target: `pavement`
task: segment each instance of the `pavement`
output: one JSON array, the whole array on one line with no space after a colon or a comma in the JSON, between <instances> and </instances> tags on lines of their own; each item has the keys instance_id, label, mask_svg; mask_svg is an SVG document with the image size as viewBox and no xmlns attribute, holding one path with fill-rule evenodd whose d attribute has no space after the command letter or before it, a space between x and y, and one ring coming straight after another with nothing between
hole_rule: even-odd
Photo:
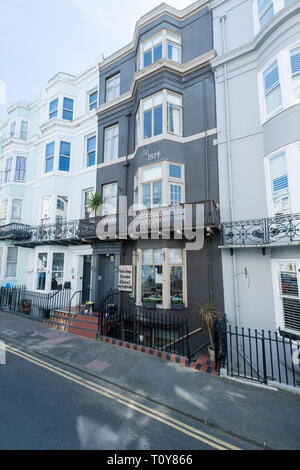
<instances>
[{"instance_id":1,"label":"pavement","mask_svg":"<svg viewBox=\"0 0 300 470\"><path fill-rule=\"evenodd\" d=\"M0 312L0 338L10 346L21 347L28 352L30 350L43 359L47 358L58 365L70 367L78 373L88 374L108 386L115 387L123 393L133 394L138 399L146 399L153 404L197 422L207 425L213 430L218 430L243 440L251 445L259 445L273 449L288 449L292 450L300 448L300 397L289 392L273 390L233 381L201 372L136 351L54 330L38 322L6 312Z\"/></svg>"}]
</instances>

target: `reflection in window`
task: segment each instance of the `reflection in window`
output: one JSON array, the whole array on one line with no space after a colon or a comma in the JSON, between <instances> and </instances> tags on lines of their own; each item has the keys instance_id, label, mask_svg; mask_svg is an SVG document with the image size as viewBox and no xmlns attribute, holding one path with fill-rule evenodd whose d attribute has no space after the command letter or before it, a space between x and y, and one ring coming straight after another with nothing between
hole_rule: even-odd
<instances>
[{"instance_id":1,"label":"reflection in window","mask_svg":"<svg viewBox=\"0 0 300 470\"><path fill-rule=\"evenodd\" d=\"M47 261L47 253L40 253L38 254L37 271L37 290L45 290L46 282Z\"/></svg>"},{"instance_id":2,"label":"reflection in window","mask_svg":"<svg viewBox=\"0 0 300 470\"><path fill-rule=\"evenodd\" d=\"M52 273L51 284L51 290L55 290L62 289L63 285L64 265L64 253L53 253Z\"/></svg>"},{"instance_id":3,"label":"reflection in window","mask_svg":"<svg viewBox=\"0 0 300 470\"><path fill-rule=\"evenodd\" d=\"M65 119L71 121L73 120L73 113L74 101L73 99L65 98L63 100L63 119Z\"/></svg>"},{"instance_id":4,"label":"reflection in window","mask_svg":"<svg viewBox=\"0 0 300 470\"><path fill-rule=\"evenodd\" d=\"M158 303L162 303L162 293L163 271L163 249L143 249L142 272L142 298L154 297Z\"/></svg>"},{"instance_id":5,"label":"reflection in window","mask_svg":"<svg viewBox=\"0 0 300 470\"><path fill-rule=\"evenodd\" d=\"M70 165L71 145L70 143L61 141L60 143L60 147L59 166L59 170L68 172L70 169Z\"/></svg>"}]
</instances>

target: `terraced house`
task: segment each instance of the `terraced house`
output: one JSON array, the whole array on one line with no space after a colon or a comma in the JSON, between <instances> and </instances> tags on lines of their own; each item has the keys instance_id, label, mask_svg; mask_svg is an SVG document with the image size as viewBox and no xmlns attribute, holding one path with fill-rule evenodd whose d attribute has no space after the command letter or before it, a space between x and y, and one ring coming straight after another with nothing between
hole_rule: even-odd
<instances>
[{"instance_id":1,"label":"terraced house","mask_svg":"<svg viewBox=\"0 0 300 470\"><path fill-rule=\"evenodd\" d=\"M38 293L50 293L70 284L73 290L82 289L82 285L88 285L89 281L85 277L90 262L92 250L89 245L78 238L78 221L88 213L88 201L91 193L95 190L96 176L97 119L95 110L98 103L98 70L95 64L77 77L64 73L59 73L48 82L38 99L32 103L18 103L8 108L8 119L0 125L1 145L1 227L0 231L1 245L0 251L1 285L26 285L28 290Z\"/></svg>"},{"instance_id":2,"label":"terraced house","mask_svg":"<svg viewBox=\"0 0 300 470\"><path fill-rule=\"evenodd\" d=\"M299 339L300 327L300 276L300 216L300 200L299 185L300 161L300 2L296 0L217 0L212 3L214 22L214 41L217 57L212 60L216 81L220 182L220 199L223 235L221 244L226 314L232 325L283 332Z\"/></svg>"},{"instance_id":3,"label":"terraced house","mask_svg":"<svg viewBox=\"0 0 300 470\"><path fill-rule=\"evenodd\" d=\"M214 78L209 61L214 57L211 13L206 1L199 1L184 10L180 11L163 4L141 18L137 23L132 42L99 64L100 82L100 99L98 109L98 159L96 188L103 201L102 216L109 215L111 224L118 220L120 213L120 196L128 196L127 206L139 210L140 220L148 217L148 211L154 208L158 212L164 208L202 202L205 207L205 240L203 249L192 251L186 249L187 239L177 239L173 229L170 239L163 239L157 228L156 237L151 237L149 224L149 238L134 240L124 237L117 231L115 239L98 241L96 234L96 223L101 218L82 221L82 237L94 238L92 284L99 300L113 287L118 288L118 269L120 265L133 265L133 292L135 307L143 307L149 298L155 299L157 309L162 313L172 313L173 306L172 299L180 299L185 307L181 314L188 318L197 303L208 301L223 310L223 291L222 287L218 205L219 200L218 183L218 168Z\"/></svg>"}]
</instances>

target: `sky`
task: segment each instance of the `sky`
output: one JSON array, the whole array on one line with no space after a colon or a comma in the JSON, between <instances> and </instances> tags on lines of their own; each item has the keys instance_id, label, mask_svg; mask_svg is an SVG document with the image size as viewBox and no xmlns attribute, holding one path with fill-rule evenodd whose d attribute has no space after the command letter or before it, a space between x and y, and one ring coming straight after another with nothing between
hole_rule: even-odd
<instances>
[{"instance_id":1,"label":"sky","mask_svg":"<svg viewBox=\"0 0 300 470\"><path fill-rule=\"evenodd\" d=\"M162 3L161 0L5 0L0 0L0 118L6 117L6 108L17 101L32 101L38 97L41 89L53 75L61 71L75 75L99 60L103 53L106 57L128 44L133 38L136 21L150 10ZM167 0L166 3L178 9L182 9L191 4L194 0Z\"/></svg>"}]
</instances>

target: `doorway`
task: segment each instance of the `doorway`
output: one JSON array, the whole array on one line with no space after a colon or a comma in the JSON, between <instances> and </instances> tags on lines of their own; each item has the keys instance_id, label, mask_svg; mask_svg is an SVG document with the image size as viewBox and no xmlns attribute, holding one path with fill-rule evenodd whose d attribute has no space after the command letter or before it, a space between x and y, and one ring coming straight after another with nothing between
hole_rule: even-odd
<instances>
[{"instance_id":1,"label":"doorway","mask_svg":"<svg viewBox=\"0 0 300 470\"><path fill-rule=\"evenodd\" d=\"M85 303L90 300L90 296L91 278L91 270L92 256L90 255L85 255L84 258L83 267L82 288L83 291L82 296L82 303Z\"/></svg>"}]
</instances>

